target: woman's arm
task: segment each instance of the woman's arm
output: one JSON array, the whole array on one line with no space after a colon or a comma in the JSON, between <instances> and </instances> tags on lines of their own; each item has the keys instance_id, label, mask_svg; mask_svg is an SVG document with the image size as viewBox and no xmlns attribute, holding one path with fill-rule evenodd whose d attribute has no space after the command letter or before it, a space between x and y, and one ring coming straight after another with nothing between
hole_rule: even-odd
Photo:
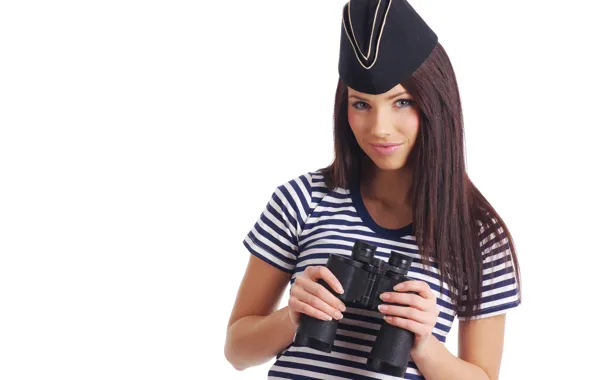
<instances>
[{"instance_id":1,"label":"woman's arm","mask_svg":"<svg viewBox=\"0 0 596 380\"><path fill-rule=\"evenodd\" d=\"M464 380L498 380L503 348L505 323L505 313L497 316L467 321L459 321L459 335L458 358L451 354L445 346L432 335L422 351L412 353L412 357L420 371L427 380L449 380L453 379Z\"/></svg>"},{"instance_id":2,"label":"woman's arm","mask_svg":"<svg viewBox=\"0 0 596 380\"><path fill-rule=\"evenodd\" d=\"M297 328L290 319L287 307L277 310L281 297L289 282L290 274L280 270L252 255L251 255L229 320L225 345L225 357L238 371L267 362L292 342Z\"/></svg>"}]
</instances>

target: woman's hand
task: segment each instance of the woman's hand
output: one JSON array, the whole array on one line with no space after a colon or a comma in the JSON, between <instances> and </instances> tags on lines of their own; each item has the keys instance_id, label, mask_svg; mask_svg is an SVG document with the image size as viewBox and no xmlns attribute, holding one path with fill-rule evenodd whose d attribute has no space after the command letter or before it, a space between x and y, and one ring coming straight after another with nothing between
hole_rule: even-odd
<instances>
[{"instance_id":1,"label":"woman's hand","mask_svg":"<svg viewBox=\"0 0 596 380\"><path fill-rule=\"evenodd\" d=\"M422 352L424 345L431 334L436 323L440 311L437 306L435 295L426 281L405 281L394 287L395 292L390 292L381 294L381 299L386 302L408 306L401 306L385 304L379 306L379 310L386 315L384 318L387 322L393 325L410 331L415 334L415 340L412 349L413 352ZM414 292L418 294L404 293L406 292Z\"/></svg>"},{"instance_id":2,"label":"woman's hand","mask_svg":"<svg viewBox=\"0 0 596 380\"><path fill-rule=\"evenodd\" d=\"M300 315L305 314L323 320L339 319L343 318L341 312L346 310L345 305L340 300L324 287L316 281L322 278L333 289L339 294L343 294L343 289L340 283L330 270L324 266L308 266L302 274L297 277L290 291L289 305L288 309L292 323L297 327L299 323Z\"/></svg>"}]
</instances>

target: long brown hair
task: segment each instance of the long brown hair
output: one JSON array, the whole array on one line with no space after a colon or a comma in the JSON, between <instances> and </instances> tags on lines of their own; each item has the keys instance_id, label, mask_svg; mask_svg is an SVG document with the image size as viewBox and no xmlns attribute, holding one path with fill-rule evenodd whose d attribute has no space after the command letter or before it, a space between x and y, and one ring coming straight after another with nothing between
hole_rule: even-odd
<instances>
[{"instance_id":1,"label":"long brown hair","mask_svg":"<svg viewBox=\"0 0 596 380\"><path fill-rule=\"evenodd\" d=\"M441 280L457 295L453 301L464 315L474 315L479 308L482 291L483 267L483 257L480 246L482 240L494 233L498 242L505 237L513 260L516 281L521 285L518 261L512 237L506 225L496 211L475 186L467 175L464 149L463 117L459 91L453 67L442 45L439 42L429 57L409 78L401 82L402 86L410 92L419 110L420 122L419 134L408 160L414 169L414 176L410 192L414 213L413 228L423 263L427 266L431 257L438 265ZM347 115L348 89L340 78L337 87L334 114L334 136L335 158L331 165L322 170L328 188L349 187L359 183L366 156L358 144L349 125Z\"/></svg>"}]
</instances>

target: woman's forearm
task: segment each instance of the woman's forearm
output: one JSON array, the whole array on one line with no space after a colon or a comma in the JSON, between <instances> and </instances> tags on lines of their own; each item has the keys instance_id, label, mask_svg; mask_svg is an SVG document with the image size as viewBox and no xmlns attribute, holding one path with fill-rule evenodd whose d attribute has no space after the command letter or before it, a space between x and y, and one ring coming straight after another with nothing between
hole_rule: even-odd
<instances>
[{"instance_id":1,"label":"woman's forearm","mask_svg":"<svg viewBox=\"0 0 596 380\"><path fill-rule=\"evenodd\" d=\"M428 380L450 380L454 379L463 380L490 380L487 374L479 367L471 363L469 363L451 354L445 346L433 335L431 335L422 352L412 352L412 357L422 375Z\"/></svg>"},{"instance_id":2,"label":"woman's forearm","mask_svg":"<svg viewBox=\"0 0 596 380\"><path fill-rule=\"evenodd\" d=\"M287 306L267 316L248 316L241 318L235 322L228 328L225 349L225 355L228 361L238 370L243 370L247 368L265 363L287 347L292 341L296 331L296 327L290 319Z\"/></svg>"}]
</instances>

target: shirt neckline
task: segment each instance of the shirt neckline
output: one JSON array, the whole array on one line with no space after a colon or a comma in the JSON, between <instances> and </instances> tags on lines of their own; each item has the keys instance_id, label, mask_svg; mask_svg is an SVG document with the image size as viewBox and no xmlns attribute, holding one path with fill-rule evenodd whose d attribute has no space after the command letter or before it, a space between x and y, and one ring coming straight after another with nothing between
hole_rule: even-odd
<instances>
[{"instance_id":1,"label":"shirt neckline","mask_svg":"<svg viewBox=\"0 0 596 380\"><path fill-rule=\"evenodd\" d=\"M383 227L377 224L373 219L366 208L363 201L358 182L350 188L350 194L354 206L359 216L365 225L382 237L393 239L394 238L399 238L413 234L413 224L411 223L403 227L396 229L391 229Z\"/></svg>"}]
</instances>

